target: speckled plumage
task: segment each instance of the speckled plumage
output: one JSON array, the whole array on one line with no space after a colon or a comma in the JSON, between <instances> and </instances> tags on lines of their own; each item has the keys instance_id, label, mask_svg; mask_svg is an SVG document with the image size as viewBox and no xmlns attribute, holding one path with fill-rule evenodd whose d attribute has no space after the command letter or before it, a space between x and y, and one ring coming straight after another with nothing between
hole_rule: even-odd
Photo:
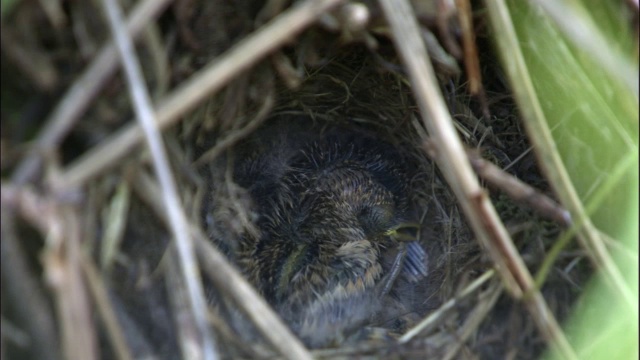
<instances>
[{"instance_id":1,"label":"speckled plumage","mask_svg":"<svg viewBox=\"0 0 640 360\"><path fill-rule=\"evenodd\" d=\"M396 227L412 220L409 210L409 168L400 151L363 130L332 125L314 124L309 118L288 118L274 121L240 147L235 168L235 182L247 189L253 201L259 235L243 237L236 255L237 262L248 278L309 346L321 346L340 341L375 317L383 302L385 282L390 279L391 260L398 253L398 243L388 234ZM419 280L427 274L423 249L415 245L410 248L410 265L405 266L405 272L413 272L413 280Z\"/></svg>"}]
</instances>

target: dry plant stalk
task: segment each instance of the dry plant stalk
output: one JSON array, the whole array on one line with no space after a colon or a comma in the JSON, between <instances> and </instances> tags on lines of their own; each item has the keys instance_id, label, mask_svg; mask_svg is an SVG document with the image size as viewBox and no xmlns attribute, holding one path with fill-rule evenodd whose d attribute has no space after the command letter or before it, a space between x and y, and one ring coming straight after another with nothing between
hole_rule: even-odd
<instances>
[{"instance_id":1,"label":"dry plant stalk","mask_svg":"<svg viewBox=\"0 0 640 360\"><path fill-rule=\"evenodd\" d=\"M109 299L107 287L93 261L84 252L81 256L81 265L86 277L88 287L96 304L96 310L104 323L108 337L112 344L118 359L125 360L133 359L122 329L119 323L112 305Z\"/></svg>"},{"instance_id":2,"label":"dry plant stalk","mask_svg":"<svg viewBox=\"0 0 640 360\"><path fill-rule=\"evenodd\" d=\"M571 226L571 219L570 214L552 199L525 183L501 169L489 161L483 159L479 153L472 150L467 151L471 165L478 175L492 185L503 191L514 200L526 204L535 210L542 216L566 227Z\"/></svg>"},{"instance_id":3,"label":"dry plant stalk","mask_svg":"<svg viewBox=\"0 0 640 360\"><path fill-rule=\"evenodd\" d=\"M175 245L177 262L175 266L178 268L185 290L187 309L180 318L186 321L178 323L179 334L190 334L180 341L184 357L192 359L209 359L213 360L218 358L216 346L207 321L207 308L202 284L193 248L193 244L189 235L187 219L181 204L176 184L172 174L164 146L151 104L151 100L144 81L140 64L135 51L132 40L124 29L121 10L118 4L113 0L104 0L103 4L111 31L119 52L125 72L128 88L138 122L143 129L152 158L153 165L161 186L161 194L168 213L169 223ZM186 330L181 329L187 326L191 327Z\"/></svg>"},{"instance_id":4,"label":"dry plant stalk","mask_svg":"<svg viewBox=\"0 0 640 360\"><path fill-rule=\"evenodd\" d=\"M474 30L470 0L456 0L456 6L458 9L458 19L461 27L463 48L464 62L468 78L468 85L470 94L477 96L480 100L482 107L483 117L490 118L489 110L485 92L482 83L482 78Z\"/></svg>"},{"instance_id":5,"label":"dry plant stalk","mask_svg":"<svg viewBox=\"0 0 640 360\"><path fill-rule=\"evenodd\" d=\"M518 299L528 294L524 299L540 331L551 345L567 358L572 359L576 358L575 354L536 286L530 274L486 194L480 186L469 164L462 144L455 131L452 121L440 92L436 85L436 79L424 45L421 41L418 26L409 4L406 0L379 0L392 29L394 42L410 76L412 87L424 122L431 135L436 146L436 162L456 195L479 241L489 252L509 292Z\"/></svg>"}]
</instances>

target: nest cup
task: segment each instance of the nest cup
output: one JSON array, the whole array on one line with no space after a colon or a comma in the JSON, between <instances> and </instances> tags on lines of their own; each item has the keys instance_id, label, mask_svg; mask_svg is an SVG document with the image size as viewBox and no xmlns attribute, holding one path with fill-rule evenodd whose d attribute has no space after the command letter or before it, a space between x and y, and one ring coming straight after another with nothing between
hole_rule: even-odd
<instances>
[{"instance_id":1,"label":"nest cup","mask_svg":"<svg viewBox=\"0 0 640 360\"><path fill-rule=\"evenodd\" d=\"M408 79L389 39L377 33L375 47L366 39L328 31L324 28L313 26L283 48L232 80L225 88L192 111L180 123L163 134L187 216L233 264L245 238L260 236L255 201L235 176L237 165L245 162L247 145L269 135L269 129L290 121L319 136L328 129L340 128L394 148L410 169L402 180L406 187L408 214L419 224L416 239L428 257L428 275L417 283L400 282L392 295L403 304L402 313L392 306L382 306L375 320L361 326L366 331L354 337L352 332L316 347L312 353L319 358L504 358L506 353L523 359L540 357L546 345L522 303L503 293L500 279L493 273L491 262L470 231L450 189L428 155L430 141L414 101ZM95 301L92 309L111 308L124 331L122 335L133 356L181 357L185 344L179 317L188 302L171 252L169 232L146 150L138 151L87 184L85 197L74 214L86 231L82 249L99 269L99 280L86 280L104 285L107 295L103 303ZM512 174L548 193L550 189L538 170L510 92L484 32L476 32L488 106L492 116L484 117L483 103L466 92L464 74L454 77L449 70L439 72L440 88L464 143ZM140 58L159 65L158 53L171 54L171 77L149 74L149 83L161 88L181 82L279 12L257 1L245 1L200 3L201 12L183 8L161 18L162 30L176 37L178 45L165 52L156 52L150 39ZM222 358L272 358L278 355L231 299L201 272L210 312L208 320ZM497 191L489 193L528 268L536 271L561 230L558 225L545 220ZM62 146L64 164L106 137L131 114L122 80L115 79L96 102L100 103ZM592 269L579 260L583 255L574 245L565 248L541 290L557 319L564 320ZM3 227L3 247L7 237L23 240L30 273L41 274L44 270L38 259L47 242L19 222L16 230ZM3 314L11 323L28 324L32 321L19 314L21 292L4 292L25 274L3 276ZM89 322L98 337L99 351L106 359L116 355L108 330L99 320ZM9 343L7 353L18 357L36 354L16 341ZM43 308L49 309L53 294L38 277L37 284L47 300ZM372 28L381 22L381 14L371 3ZM419 323L424 324L410 340L398 341ZM562 270L575 265L576 271L569 273ZM117 111L102 112L105 107Z\"/></svg>"}]
</instances>

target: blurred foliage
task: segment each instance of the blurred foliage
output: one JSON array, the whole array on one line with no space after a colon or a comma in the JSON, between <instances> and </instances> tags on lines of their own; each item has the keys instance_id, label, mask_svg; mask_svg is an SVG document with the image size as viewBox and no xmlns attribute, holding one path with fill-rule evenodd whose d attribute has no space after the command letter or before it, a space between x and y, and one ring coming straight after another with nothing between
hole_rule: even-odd
<instances>
[{"instance_id":1,"label":"blurred foliage","mask_svg":"<svg viewBox=\"0 0 640 360\"><path fill-rule=\"evenodd\" d=\"M527 1L509 0L509 8L529 73L559 153L570 175L573 184L596 226L623 251L611 251L617 264L637 298L638 285L638 97L623 82L607 73L593 57L582 49L581 44L568 40L553 22L541 9ZM617 297L615 291L597 278L593 281L578 304L572 319L566 327L569 336L581 359L621 359L638 358L638 318L629 315L628 309ZM637 39L633 34L631 12L623 1L606 1L585 0L581 1L564 1L567 8L575 10L561 15L563 21L572 22L579 16L587 15L586 23L593 24L595 28L587 30L600 33L611 47L600 51L614 50L629 57L624 60L635 65L636 73L627 75L637 77ZM580 26L577 22L564 25Z\"/></svg>"},{"instance_id":2,"label":"blurred foliage","mask_svg":"<svg viewBox=\"0 0 640 360\"><path fill-rule=\"evenodd\" d=\"M3 18L9 14L14 7L18 4L20 0L1 0L0 3L0 13L2 18Z\"/></svg>"}]
</instances>

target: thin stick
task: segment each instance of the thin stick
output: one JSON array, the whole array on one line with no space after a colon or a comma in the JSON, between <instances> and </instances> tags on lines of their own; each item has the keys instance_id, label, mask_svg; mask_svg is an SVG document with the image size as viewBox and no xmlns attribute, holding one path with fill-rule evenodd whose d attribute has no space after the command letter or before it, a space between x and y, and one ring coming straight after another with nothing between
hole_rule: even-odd
<instances>
[{"instance_id":1,"label":"thin stick","mask_svg":"<svg viewBox=\"0 0 640 360\"><path fill-rule=\"evenodd\" d=\"M465 65L469 80L469 92L474 95L478 95L482 89L482 81L477 51L475 43L475 34L472 21L471 6L468 0L457 0L456 4L458 8L458 19L461 28Z\"/></svg>"},{"instance_id":2,"label":"thin stick","mask_svg":"<svg viewBox=\"0 0 640 360\"><path fill-rule=\"evenodd\" d=\"M109 339L114 349L118 359L125 360L133 359L122 329L109 298L106 286L95 265L88 255L83 253L81 256L81 266L84 271L88 287L91 292L96 304L96 308L98 313L102 319Z\"/></svg>"},{"instance_id":3,"label":"thin stick","mask_svg":"<svg viewBox=\"0 0 640 360\"><path fill-rule=\"evenodd\" d=\"M183 344L183 354L185 358L194 359L218 359L214 340L207 322L207 308L190 235L188 223L180 202L177 189L166 154L160 131L158 127L152 107L151 100L147 90L132 40L124 28L121 11L115 0L102 0L108 19L109 25L123 63L128 87L133 103L137 119L144 132L151 155L154 168L160 184L162 197L168 213L169 222L177 252L177 265L183 280L189 301L191 316L190 320L194 322L196 334L192 340L194 344Z\"/></svg>"},{"instance_id":4,"label":"thin stick","mask_svg":"<svg viewBox=\"0 0 640 360\"><path fill-rule=\"evenodd\" d=\"M63 348L68 359L75 360L85 360L98 359L98 349L96 329L93 319L93 313L86 284L82 277L81 264L81 242L82 236L79 215L79 211L69 206L60 206L56 205L51 206L54 218L49 225L48 233L52 240L50 249L44 253L42 261L50 283L55 293L56 305L63 334ZM56 234L55 227L63 228L65 230Z\"/></svg>"},{"instance_id":5,"label":"thin stick","mask_svg":"<svg viewBox=\"0 0 640 360\"><path fill-rule=\"evenodd\" d=\"M533 318L541 332L548 342L567 358L576 359L575 354L544 300L536 289L533 279L498 216L492 204L478 182L469 163L463 146L455 130L450 116L437 84L436 78L424 45L420 38L418 24L407 0L379 0L385 15L393 31L393 38L398 52L404 62L411 80L413 91L425 125L433 137L436 161L447 181L452 188L475 234L494 262L507 290L516 298L521 298L525 294L535 294L525 299Z\"/></svg>"},{"instance_id":6,"label":"thin stick","mask_svg":"<svg viewBox=\"0 0 640 360\"><path fill-rule=\"evenodd\" d=\"M45 123L29 155L21 162L12 176L12 180L17 184L31 181L37 173L42 161L41 156L57 146L71 129L90 104L91 100L96 96L106 81L117 69L118 61L116 46L113 42L109 42L101 50L88 67L65 94ZM145 0L134 8L126 24L126 30L134 37L169 4L171 0Z\"/></svg>"},{"instance_id":7,"label":"thin stick","mask_svg":"<svg viewBox=\"0 0 640 360\"><path fill-rule=\"evenodd\" d=\"M461 28L465 69L467 74L469 91L472 95L477 96L481 103L483 116L488 120L490 116L485 90L482 84L482 79L474 29L473 25L471 5L469 0L456 0L458 20Z\"/></svg>"},{"instance_id":8,"label":"thin stick","mask_svg":"<svg viewBox=\"0 0 640 360\"><path fill-rule=\"evenodd\" d=\"M467 152L472 166L479 176L495 187L503 191L514 200L524 203L538 212L541 216L554 221L566 227L571 226L571 220L570 213L564 209L552 199L534 188L501 169L489 161L482 158L476 151L468 150Z\"/></svg>"},{"instance_id":9,"label":"thin stick","mask_svg":"<svg viewBox=\"0 0 640 360\"><path fill-rule=\"evenodd\" d=\"M307 0L286 11L268 23L258 31L250 35L190 78L170 95L158 102L156 113L159 127L165 128L177 122L180 116L194 108L237 76L249 68L267 55L285 44L311 24L326 11L345 0ZM58 181L52 184L53 188L78 186L115 164L141 142L143 135L139 126L129 125L70 165Z\"/></svg>"}]
</instances>

